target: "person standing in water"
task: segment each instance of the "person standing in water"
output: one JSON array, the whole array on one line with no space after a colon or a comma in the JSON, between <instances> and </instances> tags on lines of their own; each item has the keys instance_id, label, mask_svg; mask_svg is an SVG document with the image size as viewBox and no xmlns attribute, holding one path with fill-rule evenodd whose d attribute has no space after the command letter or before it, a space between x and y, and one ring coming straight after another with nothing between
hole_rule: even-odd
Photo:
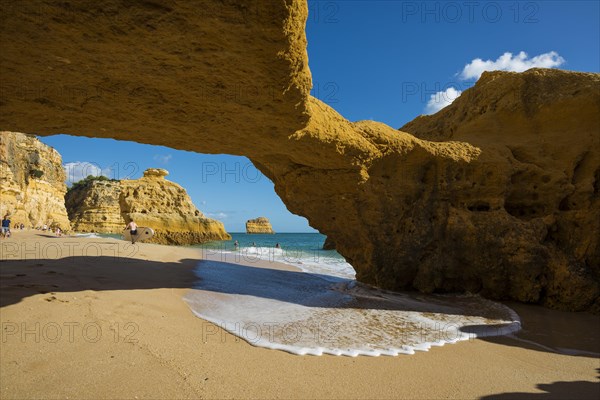
<instances>
[{"instance_id":1,"label":"person standing in water","mask_svg":"<svg viewBox=\"0 0 600 400\"><path fill-rule=\"evenodd\" d=\"M235 240L234 245L235 250L238 250L239 244L237 240Z\"/></svg>"},{"instance_id":2,"label":"person standing in water","mask_svg":"<svg viewBox=\"0 0 600 400\"><path fill-rule=\"evenodd\" d=\"M132 244L134 244L135 240L134 241L134 236L136 236L138 232L137 231L138 227L136 223L132 220L125 228L130 230L130 232L132 240Z\"/></svg>"}]
</instances>

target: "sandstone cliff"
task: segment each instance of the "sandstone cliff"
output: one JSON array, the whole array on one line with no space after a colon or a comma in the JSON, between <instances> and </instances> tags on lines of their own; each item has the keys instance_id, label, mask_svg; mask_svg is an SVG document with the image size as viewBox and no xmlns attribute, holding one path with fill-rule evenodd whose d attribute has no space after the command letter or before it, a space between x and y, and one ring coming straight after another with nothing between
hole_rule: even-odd
<instances>
[{"instance_id":1,"label":"sandstone cliff","mask_svg":"<svg viewBox=\"0 0 600 400\"><path fill-rule=\"evenodd\" d=\"M275 234L269 221L266 217L257 217L259 218L248 220L246 223L246 233L251 234Z\"/></svg>"},{"instance_id":2,"label":"sandstone cliff","mask_svg":"<svg viewBox=\"0 0 600 400\"><path fill-rule=\"evenodd\" d=\"M598 308L598 250L596 218L598 187L599 75L535 69L522 74L500 73L485 76L444 111L404 127L418 137L373 121L350 122L323 103L309 96L311 84L304 29L308 10L305 0L266 2L207 0L203 7L211 13L199 13L191 3L161 1L136 3L124 8L118 0L106 0L101 7L90 1L47 3L42 14L32 2L1 2L3 16L0 72L5 83L0 110L0 124L8 129L43 134L62 133L130 140L199 152L246 155L275 183L275 189L290 211L306 217L311 225L335 241L337 250L355 267L359 280L391 289L414 288L427 292L463 290L575 310Z\"/></svg>"},{"instance_id":3,"label":"sandstone cliff","mask_svg":"<svg viewBox=\"0 0 600 400\"><path fill-rule=\"evenodd\" d=\"M469 270L471 275L484 274L480 278L482 289L526 301L540 301L552 307L582 309L595 303L595 309L599 312L600 251L600 75L541 69L535 69L522 73L492 72L484 73L474 88L465 92L450 106L431 116L420 117L400 128L421 138L443 142L456 141L468 142L484 150L476 166L461 170L454 178L453 185L466 191L455 197L444 227L435 234L437 240L451 235L457 243L446 242L420 269L419 280L423 286L436 274L434 265L445 264L444 282L433 287L451 286L447 275L466 276L452 271ZM441 262L450 253L455 259Z\"/></svg>"},{"instance_id":4,"label":"sandstone cliff","mask_svg":"<svg viewBox=\"0 0 600 400\"><path fill-rule=\"evenodd\" d=\"M121 233L127 223L133 219L140 226L152 227L156 234L149 242L164 244L184 245L202 243L207 241L231 239L221 222L207 218L195 207L185 190L179 185L163 178L169 173L162 169L147 169L142 178L135 180L109 181L96 180L68 192L66 198L66 205L75 230L86 232Z\"/></svg>"},{"instance_id":5,"label":"sandstone cliff","mask_svg":"<svg viewBox=\"0 0 600 400\"><path fill-rule=\"evenodd\" d=\"M120 201L121 189L121 185L119 181L111 180L93 180L83 185L72 188L66 193L65 202L73 230L80 232L115 233L120 233L126 225L125 219L121 213Z\"/></svg>"},{"instance_id":6,"label":"sandstone cliff","mask_svg":"<svg viewBox=\"0 0 600 400\"><path fill-rule=\"evenodd\" d=\"M9 213L12 223L22 223L27 227L35 227L47 224L53 228L57 226L66 231L70 229L64 202L64 197L66 190L65 175L60 154L53 148L44 144L33 136L12 132L2 131L0 135L0 218Z\"/></svg>"}]
</instances>

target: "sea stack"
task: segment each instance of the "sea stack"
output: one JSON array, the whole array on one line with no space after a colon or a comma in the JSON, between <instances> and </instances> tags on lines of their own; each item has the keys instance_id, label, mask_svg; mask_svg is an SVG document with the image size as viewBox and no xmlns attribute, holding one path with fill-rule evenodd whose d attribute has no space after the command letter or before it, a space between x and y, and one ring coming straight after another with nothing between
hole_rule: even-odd
<instances>
[{"instance_id":1,"label":"sea stack","mask_svg":"<svg viewBox=\"0 0 600 400\"><path fill-rule=\"evenodd\" d=\"M266 217L257 217L259 218L248 220L246 223L246 233L251 234L275 234L269 221Z\"/></svg>"},{"instance_id":2,"label":"sea stack","mask_svg":"<svg viewBox=\"0 0 600 400\"><path fill-rule=\"evenodd\" d=\"M205 217L195 206L185 190L179 185L164 178L169 174L167 170L151 168L145 171L142 179L114 181L103 179L95 179L73 188L67 193L66 200L67 208L75 230L86 232L121 233L127 223L133 219L139 226L146 226L154 229L156 235L148 242L176 245L186 245L203 243L209 241L224 240L231 239L221 222Z\"/></svg>"},{"instance_id":3,"label":"sea stack","mask_svg":"<svg viewBox=\"0 0 600 400\"><path fill-rule=\"evenodd\" d=\"M64 201L64 196L67 189L65 183L65 175L60 154L53 148L44 144L34 136L21 133L2 131L0 135L0 218L8 214L12 224L24 224L27 228L47 225L52 228L59 227L64 231L68 231L70 226Z\"/></svg>"}]
</instances>

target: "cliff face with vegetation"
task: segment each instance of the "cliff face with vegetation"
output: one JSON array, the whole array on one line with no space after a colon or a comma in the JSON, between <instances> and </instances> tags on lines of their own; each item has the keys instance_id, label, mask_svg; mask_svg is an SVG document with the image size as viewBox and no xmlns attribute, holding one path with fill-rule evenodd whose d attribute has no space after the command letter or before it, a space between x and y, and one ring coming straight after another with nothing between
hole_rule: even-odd
<instances>
[{"instance_id":1,"label":"cliff face with vegetation","mask_svg":"<svg viewBox=\"0 0 600 400\"><path fill-rule=\"evenodd\" d=\"M259 218L248 220L246 223L246 233L251 234L272 234L276 233L273 230L269 220L265 217L257 217Z\"/></svg>"},{"instance_id":2,"label":"cliff face with vegetation","mask_svg":"<svg viewBox=\"0 0 600 400\"><path fill-rule=\"evenodd\" d=\"M408 133L371 121L350 122L322 102L309 96L311 85L304 29L308 10L305 0L270 2L204 2L209 13L198 13L195 5L184 2L136 3L124 8L119 1L104 1L101 7L91 0L74 4L48 3L41 16L30 3L3 2L1 69L7 95L0 105L0 124L9 129L43 134L62 133L130 140L205 153L245 155L275 183L275 189L290 211L306 217L311 225L329 237L357 271L357 279L389 289L416 288L425 292L467 290L495 298L508 298L574 310L599 308L598 246L597 233L599 75L535 69L522 74L500 73L484 75L478 84L441 112L403 127ZM73 92L50 90L30 96L17 88L46 86L49 81L59 88L73 88ZM71 35L73 31L86 32L85 36Z\"/></svg>"},{"instance_id":3,"label":"cliff face with vegetation","mask_svg":"<svg viewBox=\"0 0 600 400\"><path fill-rule=\"evenodd\" d=\"M145 171L142 178L135 180L112 181L108 180L94 180L68 191L66 198L66 205L75 230L86 232L121 233L129 221L133 220L139 225L154 228L155 236L146 242L180 245L196 244L214 240L226 240L230 238L221 222L207 218L196 208L184 189L175 183L164 179L168 172L162 169L150 169Z\"/></svg>"},{"instance_id":4,"label":"cliff face with vegetation","mask_svg":"<svg viewBox=\"0 0 600 400\"><path fill-rule=\"evenodd\" d=\"M66 192L65 175L60 154L53 148L44 144L33 136L12 132L2 131L0 135L0 218L7 214L13 223L24 224L27 228L42 226L46 224L53 228L57 226L66 231L70 229L64 202L64 196Z\"/></svg>"}]
</instances>

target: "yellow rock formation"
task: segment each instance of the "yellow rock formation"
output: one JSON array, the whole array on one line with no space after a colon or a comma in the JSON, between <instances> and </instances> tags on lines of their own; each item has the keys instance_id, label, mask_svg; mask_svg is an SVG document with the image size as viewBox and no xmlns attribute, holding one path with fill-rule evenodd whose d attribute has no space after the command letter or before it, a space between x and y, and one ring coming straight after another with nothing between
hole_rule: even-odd
<instances>
[{"instance_id":1,"label":"yellow rock formation","mask_svg":"<svg viewBox=\"0 0 600 400\"><path fill-rule=\"evenodd\" d=\"M75 230L83 232L121 233L127 223L133 219L140 226L146 226L154 229L155 235L149 242L180 245L196 244L214 240L226 240L231 238L220 221L207 218L195 207L185 190L179 185L164 178L169 173L163 169L147 169L141 179L116 181L99 180L91 181L87 185L70 190L66 197L67 208Z\"/></svg>"},{"instance_id":2,"label":"yellow rock formation","mask_svg":"<svg viewBox=\"0 0 600 400\"><path fill-rule=\"evenodd\" d=\"M205 1L203 7L208 13L198 13L194 3L159 1L122 6L118 0L107 0L100 6L89 0L77 3L47 2L41 14L34 2L2 2L1 73L3 80L0 125L6 129L43 134L64 133L135 141L206 153L246 154L275 184L275 189L290 211L308 218L309 224L328 236L357 271L357 279L390 289L415 288L426 292L466 290L497 298L509 298L569 309L600 309L599 291L600 261L597 238L599 89L599 75L535 69L521 74L489 73L450 106L434 116L417 119L400 131L373 121L350 123L327 105L309 96L311 84L304 29L308 12L306 1L252 2Z\"/></svg>"},{"instance_id":3,"label":"yellow rock formation","mask_svg":"<svg viewBox=\"0 0 600 400\"><path fill-rule=\"evenodd\" d=\"M0 218L8 214L13 225L23 223L27 228L34 227L40 227L46 224L51 228L58 227L67 232L70 228L64 201L64 197L66 190L65 175L60 154L53 148L44 144L33 136L12 132L2 131L0 137Z\"/></svg>"},{"instance_id":4,"label":"yellow rock formation","mask_svg":"<svg viewBox=\"0 0 600 400\"><path fill-rule=\"evenodd\" d=\"M246 223L246 233L251 234L275 234L269 221L266 217L257 217L259 218L248 220Z\"/></svg>"},{"instance_id":5,"label":"yellow rock formation","mask_svg":"<svg viewBox=\"0 0 600 400\"><path fill-rule=\"evenodd\" d=\"M126 225L125 220L121 213L121 208L119 200L121 193L121 186L119 181L107 180L92 180L84 186L70 189L65 197L66 206L73 230L80 232L113 233L120 233Z\"/></svg>"}]
</instances>

